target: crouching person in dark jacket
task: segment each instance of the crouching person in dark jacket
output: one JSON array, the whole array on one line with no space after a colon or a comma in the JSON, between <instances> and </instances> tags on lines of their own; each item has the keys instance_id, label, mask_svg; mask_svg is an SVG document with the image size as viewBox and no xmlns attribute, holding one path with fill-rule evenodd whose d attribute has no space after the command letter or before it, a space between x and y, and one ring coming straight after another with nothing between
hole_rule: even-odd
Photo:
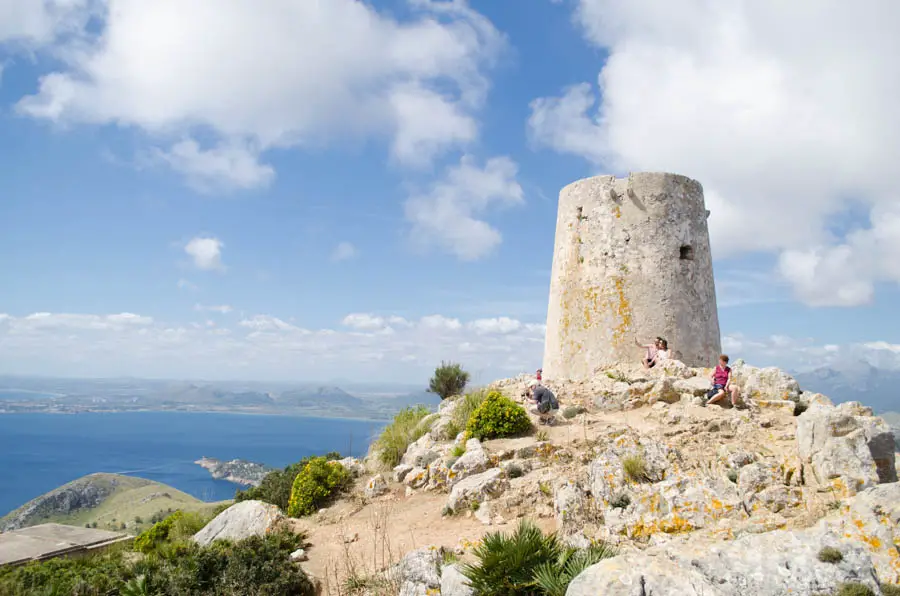
<instances>
[{"instance_id":1,"label":"crouching person in dark jacket","mask_svg":"<svg viewBox=\"0 0 900 596\"><path fill-rule=\"evenodd\" d=\"M559 409L559 404L554 394L547 388L539 384L536 380L532 380L529 385L526 391L526 398L530 404L529 411L539 417L539 423L552 425L556 419L556 415Z\"/></svg>"}]
</instances>

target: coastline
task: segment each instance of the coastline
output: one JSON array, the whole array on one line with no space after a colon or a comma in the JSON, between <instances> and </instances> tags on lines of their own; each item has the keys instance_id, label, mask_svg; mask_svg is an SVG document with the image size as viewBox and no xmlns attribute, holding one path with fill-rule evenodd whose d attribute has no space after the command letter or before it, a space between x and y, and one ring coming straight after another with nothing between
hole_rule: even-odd
<instances>
[{"instance_id":1,"label":"coastline","mask_svg":"<svg viewBox=\"0 0 900 596\"><path fill-rule=\"evenodd\" d=\"M222 410L169 410L147 409L136 409L134 410L87 410L74 412L58 411L32 411L10 412L0 411L0 416L15 415L50 415L73 416L88 414L105 414L109 415L120 414L164 413L169 414L219 414L253 416L268 416L294 418L310 418L340 421L373 422L390 423L392 418L373 418L336 416L319 413L270 412Z\"/></svg>"}]
</instances>

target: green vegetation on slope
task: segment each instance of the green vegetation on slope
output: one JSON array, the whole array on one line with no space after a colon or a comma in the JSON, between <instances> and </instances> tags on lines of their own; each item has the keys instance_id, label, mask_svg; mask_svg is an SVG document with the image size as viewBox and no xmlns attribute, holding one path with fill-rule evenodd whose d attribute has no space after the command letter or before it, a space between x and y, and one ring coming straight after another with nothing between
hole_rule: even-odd
<instances>
[{"instance_id":1,"label":"green vegetation on slope","mask_svg":"<svg viewBox=\"0 0 900 596\"><path fill-rule=\"evenodd\" d=\"M179 596L189 594L199 596L250 596L287 594L306 596L314 593L313 585L301 569L289 560L290 553L302 545L304 538L284 529L262 537L254 536L238 542L218 541L202 548L188 538L195 525L178 530L187 517L179 516L172 522L164 521L165 530L150 530L152 535L140 542L142 552L132 551L126 546L115 547L103 553L77 558L59 558L12 568L0 569L0 595L23 596L37 594L76 594L80 596L129 596L134 595Z\"/></svg>"},{"instance_id":2,"label":"green vegetation on slope","mask_svg":"<svg viewBox=\"0 0 900 596\"><path fill-rule=\"evenodd\" d=\"M432 413L423 406L405 408L396 414L392 422L384 429L374 445L375 449L379 450L382 463L391 468L397 465L410 444L418 439L428 432L429 426L420 422Z\"/></svg>"},{"instance_id":3,"label":"green vegetation on slope","mask_svg":"<svg viewBox=\"0 0 900 596\"><path fill-rule=\"evenodd\" d=\"M51 522L71 525L96 527L100 529L140 532L173 511L180 510L208 515L223 503L205 502L165 484L144 479L116 474L96 473L77 479L34 499L0 519L0 532Z\"/></svg>"},{"instance_id":4,"label":"green vegetation on slope","mask_svg":"<svg viewBox=\"0 0 900 596\"><path fill-rule=\"evenodd\" d=\"M267 474L261 481L259 486L249 488L245 490L238 490L235 495L235 501L240 502L246 500L260 500L277 506L283 511L287 512L294 482L297 476L315 456L308 456L296 463L287 466L282 470L275 470ZM341 460L341 455L336 452L329 452L323 458L328 461Z\"/></svg>"}]
</instances>

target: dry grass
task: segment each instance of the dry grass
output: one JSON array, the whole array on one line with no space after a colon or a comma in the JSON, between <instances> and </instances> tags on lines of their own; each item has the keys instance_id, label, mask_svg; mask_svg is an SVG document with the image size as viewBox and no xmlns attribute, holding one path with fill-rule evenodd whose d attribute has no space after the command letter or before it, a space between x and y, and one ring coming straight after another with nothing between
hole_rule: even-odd
<instances>
[{"instance_id":1,"label":"dry grass","mask_svg":"<svg viewBox=\"0 0 900 596\"><path fill-rule=\"evenodd\" d=\"M328 561L324 583L324 594L338 596L394 596L400 592L400 580L391 572L400 559L391 547L388 529L393 511L391 503L384 503L374 507L361 540L371 540L371 558L366 560L358 559L351 551L350 545L352 541L343 523L340 532L343 545L343 556L340 561Z\"/></svg>"},{"instance_id":2,"label":"dry grass","mask_svg":"<svg viewBox=\"0 0 900 596\"><path fill-rule=\"evenodd\" d=\"M627 478L635 482L646 482L650 480L649 474L645 460L641 455L629 455L622 459L623 470Z\"/></svg>"}]
</instances>

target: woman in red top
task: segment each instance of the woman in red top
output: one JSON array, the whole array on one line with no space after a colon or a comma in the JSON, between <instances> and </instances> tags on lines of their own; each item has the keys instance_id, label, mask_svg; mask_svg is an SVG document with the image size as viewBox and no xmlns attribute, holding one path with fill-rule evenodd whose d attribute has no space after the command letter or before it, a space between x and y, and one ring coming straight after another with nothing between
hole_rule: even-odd
<instances>
[{"instance_id":1,"label":"woman in red top","mask_svg":"<svg viewBox=\"0 0 900 596\"><path fill-rule=\"evenodd\" d=\"M731 403L733 407L737 407L739 396L739 391L738 387L732 384L732 380L731 369L728 365L729 357L723 353L719 359L719 364L715 367L710 376L713 386L708 395L709 399L704 405L716 403L725 397L727 393L731 395Z\"/></svg>"}]
</instances>

